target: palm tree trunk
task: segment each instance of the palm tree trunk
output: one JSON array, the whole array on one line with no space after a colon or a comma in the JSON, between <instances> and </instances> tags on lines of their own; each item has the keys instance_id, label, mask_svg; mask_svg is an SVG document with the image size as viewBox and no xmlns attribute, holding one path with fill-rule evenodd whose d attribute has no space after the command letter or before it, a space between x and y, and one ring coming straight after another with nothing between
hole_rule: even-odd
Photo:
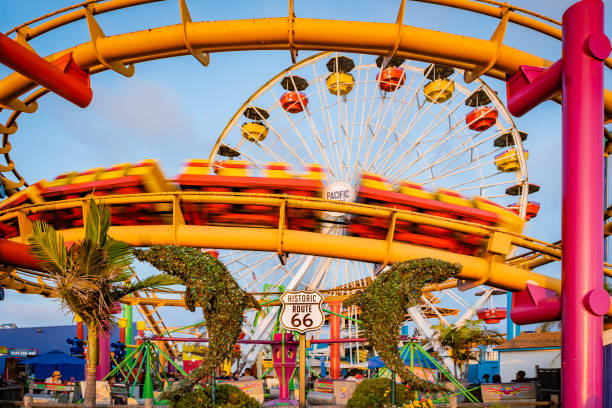
<instances>
[{"instance_id":1,"label":"palm tree trunk","mask_svg":"<svg viewBox=\"0 0 612 408\"><path fill-rule=\"evenodd\" d=\"M86 388L84 398L84 408L95 408L96 402L96 372L98 361L98 355L99 351L98 342L98 331L94 324L88 326L88 337L87 342L88 348L86 378Z\"/></svg>"}]
</instances>

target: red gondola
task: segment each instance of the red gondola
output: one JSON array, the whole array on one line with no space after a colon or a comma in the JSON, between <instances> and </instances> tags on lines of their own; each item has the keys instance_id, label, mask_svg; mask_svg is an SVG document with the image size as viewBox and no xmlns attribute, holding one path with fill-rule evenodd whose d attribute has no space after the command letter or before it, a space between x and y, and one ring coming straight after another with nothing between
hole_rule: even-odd
<instances>
[{"instance_id":1,"label":"red gondola","mask_svg":"<svg viewBox=\"0 0 612 408\"><path fill-rule=\"evenodd\" d=\"M469 128L476 131L484 131L488 129L496 123L498 115L498 111L494 108L489 106L482 106L474 109L466 115L466 124L468 124Z\"/></svg>"},{"instance_id":2,"label":"red gondola","mask_svg":"<svg viewBox=\"0 0 612 408\"><path fill-rule=\"evenodd\" d=\"M281 105L287 112L292 113L298 113L303 111L307 106L309 101L305 94L301 92L295 91L288 91L282 95L281 100L280 98Z\"/></svg>"},{"instance_id":3,"label":"red gondola","mask_svg":"<svg viewBox=\"0 0 612 408\"><path fill-rule=\"evenodd\" d=\"M376 77L379 82L379 86L382 91L389 92L393 92L400 88L404 84L405 80L405 74L403 69L398 67L390 67L383 70Z\"/></svg>"},{"instance_id":4,"label":"red gondola","mask_svg":"<svg viewBox=\"0 0 612 408\"><path fill-rule=\"evenodd\" d=\"M531 201L527 203L526 211L526 215L525 217L527 221L537 216L539 212L540 208L540 203L536 202L531 202ZM515 203L508 206L509 209L518 214L519 212L519 207L518 203Z\"/></svg>"},{"instance_id":5,"label":"red gondola","mask_svg":"<svg viewBox=\"0 0 612 408\"><path fill-rule=\"evenodd\" d=\"M507 308L485 308L477 310L477 315L479 319L484 320L485 323L489 324L493 324L498 323L507 317Z\"/></svg>"}]
</instances>

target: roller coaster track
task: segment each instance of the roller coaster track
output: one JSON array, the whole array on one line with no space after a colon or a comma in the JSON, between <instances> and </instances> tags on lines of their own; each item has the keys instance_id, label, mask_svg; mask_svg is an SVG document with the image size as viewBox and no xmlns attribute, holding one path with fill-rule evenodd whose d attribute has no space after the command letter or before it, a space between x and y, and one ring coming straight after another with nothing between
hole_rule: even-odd
<instances>
[{"instance_id":1,"label":"roller coaster track","mask_svg":"<svg viewBox=\"0 0 612 408\"><path fill-rule=\"evenodd\" d=\"M553 245L499 228L379 206L329 201L316 198L265 194L182 192L141 194L95 197L109 206L152 203L172 203L172 224L156 225L111 226L109 233L115 238L139 247L159 244L226 249L237 249L274 252L280 254L295 253L355 260L385 265L390 263L424 257L430 257L458 263L463 266L459 279L513 291L523 290L529 282L561 293L561 280L530 271L525 266L533 265L541 256L559 260L561 256L559 245ZM473 256L391 240L394 235L394 223L390 223L387 239L375 239L287 229L284 222L280 221L277 228L250 227L237 225L186 225L183 220L181 203L219 203L263 205L278 208L281 221L288 208L338 212L353 215L398 220L450 229L457 232L477 235L488 239L488 248L499 248L500 243L506 243L507 254L513 245L531 251L530 255L504 260L503 251L486 252L481 256ZM59 201L51 204L25 205L0 212L0 223L18 219L20 236L0 241L0 262L18 268L37 269L37 261L28 254L25 239L31 228L27 215L84 207L88 198ZM0 273L0 283L16 290L50 296L53 288L42 284L42 277L35 282L27 283L15 271L7 270ZM151 297L124 300L125 302L148 306L181 305L183 301ZM77 241L85 235L82 227L60 230L66 241ZM606 268L606 274L611 274L610 268Z\"/></svg>"},{"instance_id":2,"label":"roller coaster track","mask_svg":"<svg viewBox=\"0 0 612 408\"><path fill-rule=\"evenodd\" d=\"M473 78L484 75L503 80L518 70L520 65L549 66L551 61L502 44L507 23L512 23L559 40L561 36L560 23L524 9L492 0L416 0L423 2L465 10L501 20L498 28L489 41L403 25L405 0L401 1L396 24L314 19L296 17L290 0L288 17L224 21L192 22L186 17L179 24L111 36L98 36L87 42L50 55L46 59L53 60L70 52L77 65L92 74L112 69L127 76L131 75L127 65L153 60L191 54L202 62L202 53L247 50L278 49L290 50L293 59L299 50L329 50L395 56L463 68ZM561 292L560 280L535 273L530 269L562 259L560 245L547 243L494 228L403 211L395 211L397 219L441 227L488 238L490 242L504 240L527 250L524 254L505 260L503 254L488 253L480 258L393 241L393 230L386 240L331 236L320 233L286 230L282 224L276 229L233 226L195 226L182 223L180 202L255 202L278 207L280 211L289 207L316 209L385 218L393 217L393 211L386 208L282 196L252 196L177 193L170 194L105 197L107 204L165 202L173 203L172 225L115 226L110 230L113 236L138 247L161 243L208 247L250 249L283 253L288 252L328 256L385 264L401 260L429 256L461 263L464 267L460 278L511 290L523 290L527 281ZM0 285L22 292L53 296L53 288L45 283L43 274L35 274L36 266L22 245L29 229L27 214L82 206L82 201L75 200L37 206L23 206L0 214L1 221L17 217L21 235L10 242L0 241L0 260L6 267L0 271ZM15 72L0 81L0 109L13 110L6 123L0 125L3 138L0 153L5 157L6 165L0 165L0 173L12 174L16 181L0 176L7 195L12 195L28 184L17 170L11 156L10 135L18 131L17 120L21 114L36 112L39 98L50 92ZM7 32L16 34L16 40L29 48L28 41L51 31L87 17L90 25L96 15L160 0L89 0L24 23ZM138 306L153 330L158 334L164 331L152 316L160 306L182 306L182 300L161 298L154 291L146 296L128 298L123 301ZM612 118L612 93L605 90L605 116L608 123ZM62 230L67 240L74 240L84 236L81 229ZM18 252L6 250L14 244L20 245ZM604 64L612 69L612 60L608 58ZM605 274L612 275L610 267L605 267ZM608 224L607 235L612 230ZM453 286L456 282L442 284Z\"/></svg>"},{"instance_id":3,"label":"roller coaster track","mask_svg":"<svg viewBox=\"0 0 612 408\"><path fill-rule=\"evenodd\" d=\"M201 22L191 22L189 18L183 18L180 24L112 36L96 35L93 40L47 56L49 61L70 53L78 66L92 74L111 69L130 77L133 71L125 67L140 62L191 54L203 62L202 53L246 50L287 49L295 56L298 50L328 50L394 56L447 65L466 70L471 79L484 75L503 80L509 75L518 71L520 65L548 67L551 61L502 44L507 23L513 23L556 39L561 40L561 31L559 22L515 6L491 0L418 0L423 2L460 9L499 19L498 29L489 41L404 25L403 16L405 4L403 0L395 23L379 23L301 18L293 15L293 1L289 1L289 17ZM16 168L10 156L11 147L9 136L17 131L17 119L22 112L33 113L37 108L37 100L48 92L20 74L14 73L0 80L0 105L14 111L4 125L0 125L3 141L0 153L4 154L7 164L0 167L2 173L12 172L17 182L1 176L7 194L11 195L27 184ZM88 16L88 24L96 24L93 16L125 8L153 2L160 0L111 0L106 2L90 0L65 8L30 21L12 29L7 34L16 33L16 40L27 46L27 41ZM605 108L606 120L612 120L612 92L605 90ZM608 58L605 63L608 68L612 68L612 60Z\"/></svg>"}]
</instances>

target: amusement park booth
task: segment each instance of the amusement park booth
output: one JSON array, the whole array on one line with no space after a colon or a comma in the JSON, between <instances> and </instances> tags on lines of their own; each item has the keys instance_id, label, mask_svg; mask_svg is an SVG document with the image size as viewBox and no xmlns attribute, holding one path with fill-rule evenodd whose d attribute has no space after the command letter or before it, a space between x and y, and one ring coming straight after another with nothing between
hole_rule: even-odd
<instances>
[{"instance_id":1,"label":"amusement park booth","mask_svg":"<svg viewBox=\"0 0 612 408\"><path fill-rule=\"evenodd\" d=\"M58 350L54 350L47 353L37 356L29 358L23 361L24 364L29 365L36 378L42 379L50 377L54 371L60 371L62 375L62 380L67 380L73 377L78 381L84 380L84 371L85 360L80 358L70 356Z\"/></svg>"},{"instance_id":2,"label":"amusement park booth","mask_svg":"<svg viewBox=\"0 0 612 408\"><path fill-rule=\"evenodd\" d=\"M45 353L56 349L64 352L69 353L70 346L66 343L66 339L76 336L76 326L66 325L62 326L51 326L45 327L41 326L24 328L10 327L0 329L0 345L7 347L8 351L7 355L0 357L0 372L6 375L8 380L16 377L20 371L24 371L25 367L22 363L24 359Z\"/></svg>"},{"instance_id":3,"label":"amusement park booth","mask_svg":"<svg viewBox=\"0 0 612 408\"><path fill-rule=\"evenodd\" d=\"M561 360L561 332L523 332L518 336L510 340L503 343L495 348L499 353L499 361L500 375L503 382L507 382L514 379L517 372L522 369L526 374L526 378L536 378L537 375L536 366L543 368L560 368Z\"/></svg>"}]
</instances>

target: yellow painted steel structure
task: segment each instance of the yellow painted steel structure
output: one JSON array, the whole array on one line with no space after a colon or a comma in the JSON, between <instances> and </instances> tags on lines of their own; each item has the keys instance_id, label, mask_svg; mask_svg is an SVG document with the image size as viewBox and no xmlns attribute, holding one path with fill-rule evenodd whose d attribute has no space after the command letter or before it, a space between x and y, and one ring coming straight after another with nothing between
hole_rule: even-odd
<instances>
[{"instance_id":1,"label":"yellow painted steel structure","mask_svg":"<svg viewBox=\"0 0 612 408\"><path fill-rule=\"evenodd\" d=\"M201 53L247 50L289 49L293 58L298 50L329 50L394 56L447 65L466 70L466 77L468 81L483 75L505 80L506 75L516 73L520 65L549 66L551 61L502 44L507 23L517 24L556 39L561 39L560 22L511 5L491 0L482 1L462 0L418 0L423 2L465 10L499 19L500 23L490 39L486 40L403 25L404 0L402 0L396 23L381 23L303 18L294 16L291 0L289 17L201 22L191 22L184 0L180 0L182 20L180 24L111 36L95 35L92 41L49 55L50 60L70 52L79 66L93 74L111 69L130 77L134 70L125 66L145 61L191 54L203 64L208 65L209 57ZM22 110L34 113L37 107L37 99L47 93L47 89L37 89L22 101L17 99L38 86L20 74L13 73L0 81L0 104L17 109L0 128L4 141L0 151L5 156L8 165L0 168L0 172L12 172L17 182L0 175L9 196L26 184L10 159L8 137L17 130L16 121ZM111 11L153 2L160 0L111 0L106 2L87 1L58 11L23 24L7 33L16 33L18 41L25 44L30 40L72 22L86 18L89 24L96 24L94 16ZM606 120L612 120L612 93L605 90L605 108ZM612 59L606 59L605 64L612 69Z\"/></svg>"},{"instance_id":2,"label":"yellow painted steel structure","mask_svg":"<svg viewBox=\"0 0 612 408\"><path fill-rule=\"evenodd\" d=\"M466 70L467 81L485 75L504 80L522 65L549 66L552 62L523 51L503 45L503 37L508 21L559 40L562 34L558 22L517 7L491 0L417 0L424 2L466 10L499 19L500 23L490 41L403 25L398 13L397 24L300 18L293 15L291 0L289 17L225 21L191 22L185 2L181 0L182 24L111 36L97 35L89 42L49 55L46 59L54 59L71 51L78 66L94 74L110 68L129 77L134 71L125 66L151 60L191 54L204 65L208 65L208 56L201 53L247 50L288 49L294 59L298 50L330 50L394 56L447 65ZM465 265L460 277L512 290L521 290L528 281L560 292L560 281L527 270L561 258L560 248L536 240L474 224L397 211L397 219L437 226L488 237L495 242L499 236L511 236L511 244L532 250L531 254L514 258L504 264L502 254L491 254L487 259L468 256L386 240L331 236L317 233L275 229L183 225L177 222L180 201L217 202L230 199L225 196L193 196L178 193L161 195L106 198L105 202L173 202L174 225L112 227L111 235L136 245L146 245L163 243L301 253L385 263L425 256L436 257ZM15 110L0 128L3 138L0 153L4 155L8 165L0 167L0 173L12 172L17 182L0 175L8 196L27 184L10 157L11 146L9 136L17 131L16 121L22 112L35 112L38 99L49 92L16 72L0 81L0 104ZM155 2L160 0L112 0L100 3L90 0L46 15L10 30L22 44L27 45L27 41L75 21L87 18L89 24L95 24L94 16L115 10ZM280 207L315 208L378 217L393 217L390 209L281 197L256 197L257 201ZM51 296L52 290L39 276L36 282L29 281L10 269L0 270L0 284L24 292ZM131 298L129 302L141 306L148 322L158 335L161 329L146 306L182 305L179 300L153 298ZM79 202L64 202L56 204L22 209L25 213L75 207ZM612 119L612 93L605 90L605 120ZM62 231L70 239L82 237L82 229ZM17 216L17 209L0 216L5 219ZM400 10L403 18L405 0L401 1ZM605 64L612 69L612 59L606 59ZM243 201L244 197L234 196L231 200ZM23 100L18 100L32 90Z\"/></svg>"},{"instance_id":3,"label":"yellow painted steel structure","mask_svg":"<svg viewBox=\"0 0 612 408\"><path fill-rule=\"evenodd\" d=\"M561 280L519 267L521 263L509 264L503 260L513 245L535 251L555 259L561 259L561 249L557 246L502 229L461 221L384 207L324 200L316 198L281 195L230 193L175 192L165 193L94 197L108 205L118 205L152 203L172 203L172 225L111 226L109 235L135 246L147 246L159 244L226 249L239 249L283 253L296 253L384 264L424 257L429 257L459 263L464 267L457 278L512 291L524 290L528 282L561 293ZM433 248L419 246L392 240L395 231L390 230L386 239L375 239L336 235L287 229L282 222L277 228L262 228L239 226L185 225L181 210L181 203L224 203L274 206L282 212L290 208L329 211L363 216L398 220L439 227L488 238L488 252L482 257L469 256ZM78 207L87 205L88 198L63 201L49 204L27 205L4 211L0 215L0 222L21 218L23 224L24 215ZM82 239L84 232L82 228L60 230L67 242ZM23 237L12 238L18 242L23 242ZM607 267L607 275L612 273Z\"/></svg>"}]
</instances>

